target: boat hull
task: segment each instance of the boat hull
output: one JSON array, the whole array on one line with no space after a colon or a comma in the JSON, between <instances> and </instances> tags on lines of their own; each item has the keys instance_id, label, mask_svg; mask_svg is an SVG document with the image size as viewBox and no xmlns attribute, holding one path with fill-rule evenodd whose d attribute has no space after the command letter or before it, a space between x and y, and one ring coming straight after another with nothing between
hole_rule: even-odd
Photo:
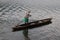
<instances>
[{"instance_id":1,"label":"boat hull","mask_svg":"<svg viewBox=\"0 0 60 40\"><path fill-rule=\"evenodd\" d=\"M31 22L24 24L18 25L12 28L12 30L13 32L23 30L28 28L29 29L30 29L43 26L44 25L46 25L52 23L52 21L51 23L52 18L46 18L48 19L44 19Z\"/></svg>"}]
</instances>

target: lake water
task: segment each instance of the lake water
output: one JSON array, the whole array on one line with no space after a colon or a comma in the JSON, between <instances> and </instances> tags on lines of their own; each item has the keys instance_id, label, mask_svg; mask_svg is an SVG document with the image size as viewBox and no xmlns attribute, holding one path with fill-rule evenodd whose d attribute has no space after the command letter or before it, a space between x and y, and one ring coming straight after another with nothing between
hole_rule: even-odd
<instances>
[{"instance_id":1,"label":"lake water","mask_svg":"<svg viewBox=\"0 0 60 40\"><path fill-rule=\"evenodd\" d=\"M30 21L35 20L47 18L52 17L53 19L52 20L52 24L47 25L40 27L27 30L29 31L29 35L28 35L31 40L60 40L60 9L53 9L45 8L35 9L37 8L33 9L35 8L30 8L32 17L30 17ZM24 16L25 15L24 10L21 9L21 6L18 5L14 3L15 4L11 4L5 3L7 4L3 3L0 3L1 4L0 7L0 40L24 40L24 37L22 32L23 30L22 31L12 32L12 27L13 27L18 24L23 23L21 21ZM22 8L24 9L23 5Z\"/></svg>"}]
</instances>

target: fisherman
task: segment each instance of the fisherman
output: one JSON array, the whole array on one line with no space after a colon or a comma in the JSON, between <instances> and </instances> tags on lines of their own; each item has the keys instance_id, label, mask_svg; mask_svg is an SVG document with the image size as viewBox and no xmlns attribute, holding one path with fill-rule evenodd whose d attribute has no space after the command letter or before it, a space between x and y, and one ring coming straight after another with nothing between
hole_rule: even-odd
<instances>
[{"instance_id":1,"label":"fisherman","mask_svg":"<svg viewBox=\"0 0 60 40\"><path fill-rule=\"evenodd\" d=\"M28 23L29 19L30 16L31 18L30 12L32 11L26 11L26 15L24 16L23 21L25 24ZM30 40L28 36L28 29L27 27L24 31L23 29L23 34L25 38L25 40Z\"/></svg>"}]
</instances>

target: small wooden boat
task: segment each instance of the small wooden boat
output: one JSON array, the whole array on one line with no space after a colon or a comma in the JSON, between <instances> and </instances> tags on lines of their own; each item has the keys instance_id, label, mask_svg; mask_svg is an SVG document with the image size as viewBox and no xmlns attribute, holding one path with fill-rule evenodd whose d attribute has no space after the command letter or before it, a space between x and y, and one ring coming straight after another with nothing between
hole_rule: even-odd
<instances>
[{"instance_id":1,"label":"small wooden boat","mask_svg":"<svg viewBox=\"0 0 60 40\"><path fill-rule=\"evenodd\" d=\"M12 28L13 30L12 29L13 32L23 30L27 28L29 29L33 28L38 27L49 24L51 23L52 18L46 18L48 19L36 20L38 21L29 22L25 24L18 25Z\"/></svg>"}]
</instances>

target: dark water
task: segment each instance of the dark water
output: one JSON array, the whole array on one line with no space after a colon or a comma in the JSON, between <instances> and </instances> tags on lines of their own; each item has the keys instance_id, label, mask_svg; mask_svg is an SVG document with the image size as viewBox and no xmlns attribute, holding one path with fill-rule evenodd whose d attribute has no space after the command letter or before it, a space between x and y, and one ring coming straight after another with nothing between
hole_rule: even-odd
<instances>
[{"instance_id":1,"label":"dark water","mask_svg":"<svg viewBox=\"0 0 60 40\"><path fill-rule=\"evenodd\" d=\"M31 40L60 40L60 9L49 9L47 8L35 9L30 8L30 9L32 12L31 13L32 17L30 17L30 21L35 20L42 19L50 17L53 17L52 22L52 24L47 25L40 27L32 29L29 29L29 35L28 35ZM19 23L19 24L22 23L21 21L24 16L25 15L24 10L23 11L20 7L22 6L18 6L20 5L13 3L15 4L9 4L3 5L6 3L4 3L0 5L0 40L24 40L24 37L22 31L24 30L16 32L12 32L12 27L13 27ZM23 7L22 7L23 9L25 8Z\"/></svg>"}]
</instances>

